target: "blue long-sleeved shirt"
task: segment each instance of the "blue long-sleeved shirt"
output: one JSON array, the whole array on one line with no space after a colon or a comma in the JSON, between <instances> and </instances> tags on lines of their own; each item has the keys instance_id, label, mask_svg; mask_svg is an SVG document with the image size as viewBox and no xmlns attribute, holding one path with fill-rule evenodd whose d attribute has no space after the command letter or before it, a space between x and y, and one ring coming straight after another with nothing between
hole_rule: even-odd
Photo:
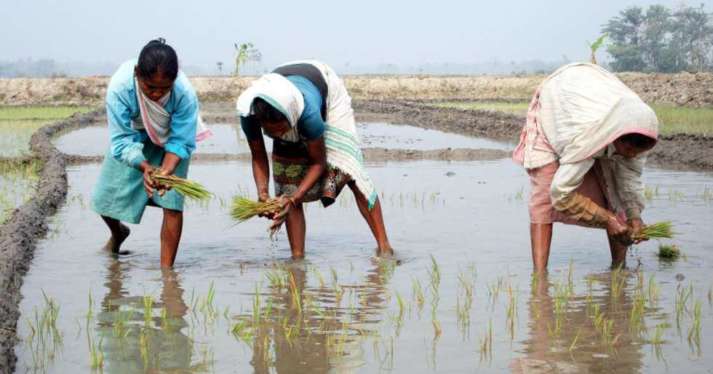
<instances>
[{"instance_id":1,"label":"blue long-sleeved shirt","mask_svg":"<svg viewBox=\"0 0 713 374\"><path fill-rule=\"evenodd\" d=\"M134 68L137 61L133 59L122 64L112 77L107 90L106 99L107 116L111 142L111 156L133 167L138 167L145 159L142 150L148 135L145 130L132 129L131 122L140 115L134 80ZM171 128L164 149L168 152L174 153L181 159L188 159L196 147L195 142L199 105L196 93L185 75L180 70L171 91L170 97L164 109L171 114Z\"/></svg>"}]
</instances>

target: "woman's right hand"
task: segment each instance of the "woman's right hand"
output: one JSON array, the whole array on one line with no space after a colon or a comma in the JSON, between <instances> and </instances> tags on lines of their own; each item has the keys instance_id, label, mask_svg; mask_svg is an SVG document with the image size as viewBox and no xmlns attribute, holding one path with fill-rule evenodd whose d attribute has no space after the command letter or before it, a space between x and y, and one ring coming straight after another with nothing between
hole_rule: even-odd
<instances>
[{"instance_id":1,"label":"woman's right hand","mask_svg":"<svg viewBox=\"0 0 713 374\"><path fill-rule=\"evenodd\" d=\"M606 226L607 234L625 244L631 244L631 239L630 234L631 228L626 223L621 221L614 213L610 213Z\"/></svg>"},{"instance_id":2,"label":"woman's right hand","mask_svg":"<svg viewBox=\"0 0 713 374\"><path fill-rule=\"evenodd\" d=\"M258 217L269 218L267 219L273 220L277 212L267 212L265 213L260 213L259 212ZM260 193L258 197L258 201L263 202L267 202L270 198L269 193Z\"/></svg>"},{"instance_id":3,"label":"woman's right hand","mask_svg":"<svg viewBox=\"0 0 713 374\"><path fill-rule=\"evenodd\" d=\"M154 168L147 161L143 161L140 166L140 168L143 174L143 182L145 190L149 198L152 198L154 189L157 187L150 175L154 172Z\"/></svg>"}]
</instances>

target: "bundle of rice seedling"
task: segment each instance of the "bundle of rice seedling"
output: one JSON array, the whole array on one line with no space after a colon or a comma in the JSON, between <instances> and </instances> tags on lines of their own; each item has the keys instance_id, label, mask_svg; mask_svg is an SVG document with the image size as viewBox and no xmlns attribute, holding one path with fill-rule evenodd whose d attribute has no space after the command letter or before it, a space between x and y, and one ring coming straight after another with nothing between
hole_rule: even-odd
<instances>
[{"instance_id":1,"label":"bundle of rice seedling","mask_svg":"<svg viewBox=\"0 0 713 374\"><path fill-rule=\"evenodd\" d=\"M652 239L673 238L674 234L672 230L672 223L669 221L661 222L645 226L642 230L640 234L633 237L634 240L645 240Z\"/></svg>"},{"instance_id":2,"label":"bundle of rice seedling","mask_svg":"<svg viewBox=\"0 0 713 374\"><path fill-rule=\"evenodd\" d=\"M169 187L185 197L196 200L201 201L209 199L212 197L212 193L207 190L199 183L175 176L171 175L161 175L156 172L150 175L152 179L159 184L164 186Z\"/></svg>"},{"instance_id":3,"label":"bundle of rice seedling","mask_svg":"<svg viewBox=\"0 0 713 374\"><path fill-rule=\"evenodd\" d=\"M681 252L679 248L675 245L660 245L659 248L658 257L663 260L676 260L681 256Z\"/></svg>"},{"instance_id":4,"label":"bundle of rice seedling","mask_svg":"<svg viewBox=\"0 0 713 374\"><path fill-rule=\"evenodd\" d=\"M269 199L263 202L259 201L255 201L243 196L239 196L234 197L231 210L231 215L233 219L239 222L243 222L260 214L273 213L277 213L280 209L280 205L278 199Z\"/></svg>"}]
</instances>

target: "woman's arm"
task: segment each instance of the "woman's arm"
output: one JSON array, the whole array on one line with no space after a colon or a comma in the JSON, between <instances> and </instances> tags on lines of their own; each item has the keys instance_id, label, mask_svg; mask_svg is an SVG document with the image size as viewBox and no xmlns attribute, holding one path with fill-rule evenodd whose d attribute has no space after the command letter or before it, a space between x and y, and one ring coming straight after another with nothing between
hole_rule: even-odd
<instances>
[{"instance_id":1,"label":"woman's arm","mask_svg":"<svg viewBox=\"0 0 713 374\"><path fill-rule=\"evenodd\" d=\"M557 210L566 214L573 219L607 229L610 236L618 237L624 240L629 232L629 227L625 224L619 221L616 214L597 204L589 198L575 191L583 182L585 176L595 163L595 159L588 159L577 163L567 164L560 165L552 180L551 189L551 199L553 207Z\"/></svg>"},{"instance_id":2,"label":"woman's arm","mask_svg":"<svg viewBox=\"0 0 713 374\"><path fill-rule=\"evenodd\" d=\"M142 165L145 161L141 136L138 131L131 127L131 112L129 103L130 99L127 96L124 88L118 85L110 85L106 97L106 105L108 126L110 135L110 152L113 157L127 165L143 171Z\"/></svg>"},{"instance_id":3,"label":"woman's arm","mask_svg":"<svg viewBox=\"0 0 713 374\"><path fill-rule=\"evenodd\" d=\"M641 218L641 213L645 206L644 189L641 177L645 160L645 156L630 159L624 158L615 163L615 182L620 199L624 207L627 219L634 237L640 237L640 233L644 226L643 220Z\"/></svg>"},{"instance_id":4,"label":"woman's arm","mask_svg":"<svg viewBox=\"0 0 713 374\"><path fill-rule=\"evenodd\" d=\"M645 159L643 157L630 159L622 158L615 163L615 182L619 196L625 209L628 220L640 219L642 211L644 207L643 184L641 179Z\"/></svg>"}]
</instances>

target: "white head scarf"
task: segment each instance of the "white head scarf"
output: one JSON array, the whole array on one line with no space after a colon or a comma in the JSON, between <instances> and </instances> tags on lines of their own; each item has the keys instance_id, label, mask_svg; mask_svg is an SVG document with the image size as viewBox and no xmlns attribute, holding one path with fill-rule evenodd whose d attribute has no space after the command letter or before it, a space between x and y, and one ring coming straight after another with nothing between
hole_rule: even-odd
<instances>
[{"instance_id":1,"label":"white head scarf","mask_svg":"<svg viewBox=\"0 0 713 374\"><path fill-rule=\"evenodd\" d=\"M298 141L297 128L297 123L303 112L305 105L303 96L296 86L283 76L275 73L271 73L262 76L251 84L238 98L236 107L238 114L242 117L246 117L254 114L252 111L252 104L256 98L260 98L264 100L285 116L291 128L285 135L281 136L284 140L293 141Z\"/></svg>"},{"instance_id":2,"label":"white head scarf","mask_svg":"<svg viewBox=\"0 0 713 374\"><path fill-rule=\"evenodd\" d=\"M600 151L622 135L637 133L656 139L658 135L658 120L653 110L635 93L623 83L613 74L596 65L584 63L575 63L563 67L548 77L540 87L540 107L537 118L551 145L559 156L559 163L574 163L588 158Z\"/></svg>"}]
</instances>

